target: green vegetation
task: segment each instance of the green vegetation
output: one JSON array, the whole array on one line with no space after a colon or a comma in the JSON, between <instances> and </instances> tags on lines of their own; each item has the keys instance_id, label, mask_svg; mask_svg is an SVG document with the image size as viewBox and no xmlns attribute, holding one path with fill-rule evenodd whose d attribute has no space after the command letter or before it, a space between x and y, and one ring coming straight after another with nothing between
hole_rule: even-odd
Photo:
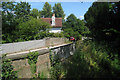
<instances>
[{"instance_id":1,"label":"green vegetation","mask_svg":"<svg viewBox=\"0 0 120 80\"><path fill-rule=\"evenodd\" d=\"M47 34L50 27L50 25L46 22L45 22L40 19L30 18L30 20L23 23L20 23L17 27L19 31L15 34L17 35L16 38L17 36L16 40L20 40L23 41L26 40L24 41L31 40L37 39L35 40L40 39L41 39L47 36L45 35Z\"/></svg>"},{"instance_id":2,"label":"green vegetation","mask_svg":"<svg viewBox=\"0 0 120 80\"><path fill-rule=\"evenodd\" d=\"M120 23L119 25L120 13L120 2L116 3L108 3L110 2L102 3L102 2L100 3L94 2L90 8L88 10L85 15L85 23L75 18L74 14L71 14L67 19L63 26L64 34L66 34L66 38L67 37L73 36L77 34L78 35L75 38L79 40L80 39L78 36L79 35L92 37L92 41L90 40L84 40L83 42L79 41L77 41L76 46L76 51L72 57L67 60L65 60L65 64L61 64L56 67L53 67L53 75L55 75L54 72L54 70L57 76L57 68L59 68L58 71L58 73L61 65L63 69L64 68L61 73L65 73L63 77L67 78L71 78L79 80L79 79L84 78L120 78L120 62L119 57L120 59L120 52L119 54L120 48L120 44L119 46L120 40L120 33L119 29ZM80 27L80 25L83 26L84 26L84 27ZM58 79L58 77L54 77L57 79ZM85 28L85 26L86 26L88 27Z\"/></svg>"},{"instance_id":3,"label":"green vegetation","mask_svg":"<svg viewBox=\"0 0 120 80\"><path fill-rule=\"evenodd\" d=\"M3 18L2 17L3 23L3 33L2 35L3 39L3 43L31 40L37 39L41 39L45 37L64 37L68 38L72 36L78 41L76 44L76 51L72 57L65 61L65 64L61 62L61 61L57 55L51 58L52 65L50 73L52 78L55 79L60 79L64 77L67 78L72 78L76 79L85 78L120 78L120 59L119 61L120 55L120 28L119 30L120 25L119 20L120 22L120 2L117 3L109 2L104 3L102 2L99 3L95 2L92 5L88 10L84 16L85 17L85 21L76 18L75 14L70 14L67 18L67 19L63 24L63 32L61 33L49 33L48 30L51 26L39 19L36 19L37 16L41 17L39 16L43 15L45 17L51 17L52 15L52 9L51 5L47 2L45 4L42 11L38 11L37 9L33 9L30 13L30 6L28 3L22 2L16 4L18 5L16 5L11 2L3 2L3 6L2 4L3 10L2 12ZM28 62L31 66L31 70L33 74L36 72L36 65L38 54L37 52L33 53L28 54ZM11 68L9 69L11 70L7 71L6 67L4 67L3 70L4 74L1 75L5 77L5 79L9 77L16 78L16 72L13 71L13 68L10 63L3 62L3 66L7 66L7 68ZM57 3L53 8L53 13L55 13L56 17L60 17L64 18L65 15L60 3ZM92 38L92 42L91 40L85 40L82 42L78 40L81 40L82 36L88 37ZM15 12L14 14L11 12ZM23 6L25 7L20 7ZM14 76L9 76L12 75Z\"/></svg>"},{"instance_id":4,"label":"green vegetation","mask_svg":"<svg viewBox=\"0 0 120 80\"><path fill-rule=\"evenodd\" d=\"M41 17L41 13L37 10L39 9L33 8L30 14L32 16L35 18L36 18L38 17L36 16Z\"/></svg>"},{"instance_id":5,"label":"green vegetation","mask_svg":"<svg viewBox=\"0 0 120 80\"><path fill-rule=\"evenodd\" d=\"M61 33L48 33L47 36L50 37L64 37L64 35L61 31Z\"/></svg>"},{"instance_id":6,"label":"green vegetation","mask_svg":"<svg viewBox=\"0 0 120 80\"><path fill-rule=\"evenodd\" d=\"M86 26L90 28L89 29L91 32L91 36L94 40L95 41L99 43L97 44L101 44L102 42L103 46L107 45L108 47L109 49L110 47L110 52L113 51L111 52L120 54L120 29L119 30L120 22L119 24L120 16L120 2L98 2L100 3L94 2L90 8L88 10L84 16L86 21Z\"/></svg>"},{"instance_id":7,"label":"green vegetation","mask_svg":"<svg viewBox=\"0 0 120 80\"><path fill-rule=\"evenodd\" d=\"M2 71L1 69L2 73L0 76L2 77L2 80L16 80L18 77L17 73L18 71L13 70L14 68L10 59L6 59L8 60L2 60L2 65L1 63ZM2 58L3 58L7 55L3 55Z\"/></svg>"},{"instance_id":8,"label":"green vegetation","mask_svg":"<svg viewBox=\"0 0 120 80\"><path fill-rule=\"evenodd\" d=\"M36 71L36 66L38 55L39 55L38 52L30 52L28 55L27 60L28 58L28 62L31 67L31 72L34 74Z\"/></svg>"},{"instance_id":9,"label":"green vegetation","mask_svg":"<svg viewBox=\"0 0 120 80\"><path fill-rule=\"evenodd\" d=\"M67 37L68 38L72 36L75 37L76 40L78 40L82 38L82 36L87 36L89 34L89 30L85 25L84 21L81 20L76 18L77 17L73 14L70 14L67 18L67 19L63 26L63 31L65 32L63 32L66 38Z\"/></svg>"},{"instance_id":10,"label":"green vegetation","mask_svg":"<svg viewBox=\"0 0 120 80\"><path fill-rule=\"evenodd\" d=\"M73 56L66 62L65 67L67 74L66 73L66 78L74 78L78 79L83 78L120 78L120 63L119 58L116 54L116 56L112 56L108 55L107 51L104 50L102 46L99 46L94 43L95 42L87 41L86 41L81 44L78 45L80 45L77 49Z\"/></svg>"},{"instance_id":11,"label":"green vegetation","mask_svg":"<svg viewBox=\"0 0 120 80\"><path fill-rule=\"evenodd\" d=\"M50 74L52 79L55 80L60 80L58 79L62 78L62 74L64 73L62 69L63 69L62 63L61 62L61 58L60 60L59 55L55 54L53 54L53 53L50 49L50 55L51 63Z\"/></svg>"},{"instance_id":12,"label":"green vegetation","mask_svg":"<svg viewBox=\"0 0 120 80\"><path fill-rule=\"evenodd\" d=\"M47 2L44 4L43 10L41 11L41 15L45 17L52 17L52 9L51 5Z\"/></svg>"},{"instance_id":13,"label":"green vegetation","mask_svg":"<svg viewBox=\"0 0 120 80\"><path fill-rule=\"evenodd\" d=\"M51 27L48 23L41 20L42 19L37 19L38 16L40 18L42 16L46 17L50 17L51 19L52 15L52 9L51 5L47 2L44 4L43 10L39 11L40 10L36 9L35 8L30 11L31 7L32 6L28 3L26 2L15 3L17 2L2 2L2 27L3 25L2 30L2 43L10 43L24 41L32 40L36 40L41 39L47 37L64 37L64 34L62 33L49 33L49 30ZM64 12L62 8L60 3L56 4L53 8L54 8L53 13L55 13L57 17L65 17L62 15ZM57 8L61 11L57 11L56 9Z\"/></svg>"},{"instance_id":14,"label":"green vegetation","mask_svg":"<svg viewBox=\"0 0 120 80\"><path fill-rule=\"evenodd\" d=\"M55 16L59 18L60 17L62 17L64 20L65 15L63 9L61 5L61 3L57 3L56 5L56 2L53 8L53 13L55 13Z\"/></svg>"}]
</instances>

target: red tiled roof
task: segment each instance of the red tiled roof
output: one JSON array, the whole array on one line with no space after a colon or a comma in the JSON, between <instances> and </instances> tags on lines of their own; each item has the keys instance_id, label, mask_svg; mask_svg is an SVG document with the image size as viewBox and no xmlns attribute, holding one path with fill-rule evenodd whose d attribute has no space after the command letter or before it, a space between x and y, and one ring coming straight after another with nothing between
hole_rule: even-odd
<instances>
[{"instance_id":1,"label":"red tiled roof","mask_svg":"<svg viewBox=\"0 0 120 80\"><path fill-rule=\"evenodd\" d=\"M55 18L55 26L52 27L62 27L62 18ZM41 18L42 20L48 22L51 26L52 22L52 18Z\"/></svg>"}]
</instances>

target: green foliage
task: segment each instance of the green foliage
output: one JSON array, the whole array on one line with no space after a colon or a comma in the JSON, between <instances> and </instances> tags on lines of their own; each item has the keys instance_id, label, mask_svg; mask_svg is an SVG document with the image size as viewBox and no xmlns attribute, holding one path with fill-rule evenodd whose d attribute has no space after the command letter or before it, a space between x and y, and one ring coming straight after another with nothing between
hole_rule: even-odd
<instances>
[{"instance_id":1,"label":"green foliage","mask_svg":"<svg viewBox=\"0 0 120 80\"><path fill-rule=\"evenodd\" d=\"M2 27L3 25L2 30L2 35L3 43L15 42L16 38L16 33L18 30L16 26L20 23L27 21L28 21L29 16L28 15L30 12L30 5L28 3L24 2L17 3L17 4L18 5L14 4L14 2L3 2L2 7L2 11L3 9L2 14Z\"/></svg>"},{"instance_id":2,"label":"green foliage","mask_svg":"<svg viewBox=\"0 0 120 80\"><path fill-rule=\"evenodd\" d=\"M63 37L63 35L61 32L60 34L58 33L54 34L50 33L49 35L48 31L50 27L50 25L46 22L44 22L40 19L36 19L38 15L40 17L41 15L45 17L51 17L52 15L52 10L51 6L47 1L45 4L42 11L38 11L37 9L34 9L31 11L30 12L31 6L29 3L25 2L2 2L2 27L3 25L2 30L2 41L3 39L2 43L8 43L24 41L39 39L41 39L45 37L51 37L49 36L56 37ZM59 8L60 12L57 11L57 14L59 14L63 13L63 11L60 3L57 3L55 8ZM56 11L56 10L57 9L53 10ZM61 17L60 15L59 17ZM63 18L63 15L62 16Z\"/></svg>"},{"instance_id":3,"label":"green foliage","mask_svg":"<svg viewBox=\"0 0 120 80\"><path fill-rule=\"evenodd\" d=\"M45 17L52 17L52 10L51 6L47 1L44 5L42 12L41 10L41 15Z\"/></svg>"},{"instance_id":4,"label":"green foliage","mask_svg":"<svg viewBox=\"0 0 120 80\"><path fill-rule=\"evenodd\" d=\"M105 35L105 32L102 31L106 28L106 29L110 29L109 22L109 18L107 18L111 16L107 14L109 14L109 8L108 3L102 3L104 2L98 3L94 2L90 8L89 9L84 16L85 16L85 19L87 23L87 25L92 33L95 33L91 35L97 38L95 39L101 40L101 37L103 39Z\"/></svg>"},{"instance_id":5,"label":"green foliage","mask_svg":"<svg viewBox=\"0 0 120 80\"><path fill-rule=\"evenodd\" d=\"M82 35L80 34L78 33L80 32L74 31L70 28L66 29L64 31L65 34L63 35L68 38L72 36L75 37L76 40L78 40L82 38Z\"/></svg>"},{"instance_id":6,"label":"green foliage","mask_svg":"<svg viewBox=\"0 0 120 80\"><path fill-rule=\"evenodd\" d=\"M89 30L85 25L85 24L82 20L75 18L77 17L73 14L72 14L68 16L66 21L63 26L63 30L66 38L67 37L68 38L72 36L76 38L76 40L82 39L80 38L83 36L87 36L88 33L89 35Z\"/></svg>"},{"instance_id":7,"label":"green foliage","mask_svg":"<svg viewBox=\"0 0 120 80\"><path fill-rule=\"evenodd\" d=\"M27 55L28 57L27 56L28 61L29 65L30 63L31 68L31 72L34 74L36 71L36 66L38 55L39 55L38 52L31 52Z\"/></svg>"},{"instance_id":8,"label":"green foliage","mask_svg":"<svg viewBox=\"0 0 120 80\"><path fill-rule=\"evenodd\" d=\"M31 63L33 64L30 65L30 69L33 75L36 71L36 64Z\"/></svg>"},{"instance_id":9,"label":"green foliage","mask_svg":"<svg viewBox=\"0 0 120 80\"><path fill-rule=\"evenodd\" d=\"M64 37L64 35L61 31L61 33L55 33L54 32L53 37Z\"/></svg>"},{"instance_id":10,"label":"green foliage","mask_svg":"<svg viewBox=\"0 0 120 80\"><path fill-rule=\"evenodd\" d=\"M15 13L17 17L18 18L23 17L30 14L31 4L30 6L28 2L20 2L19 4L18 2L14 9Z\"/></svg>"},{"instance_id":11,"label":"green foliage","mask_svg":"<svg viewBox=\"0 0 120 80\"><path fill-rule=\"evenodd\" d=\"M59 33L47 33L46 36L49 37L64 37L64 36L63 32Z\"/></svg>"},{"instance_id":12,"label":"green foliage","mask_svg":"<svg viewBox=\"0 0 120 80\"><path fill-rule=\"evenodd\" d=\"M10 59L9 59L7 60L2 61L2 75L1 73L2 80L16 80L17 78L17 71L12 70L15 68L12 66L12 63Z\"/></svg>"},{"instance_id":13,"label":"green foliage","mask_svg":"<svg viewBox=\"0 0 120 80\"><path fill-rule=\"evenodd\" d=\"M111 58L106 51L103 51L102 47L97 47L99 46L94 43L90 41L86 41L86 42L79 44L79 48L77 48L77 50L74 54L70 60L69 59L65 67L67 70L66 78L72 78L76 79L85 78L120 78L120 59L119 61L118 56L114 57Z\"/></svg>"},{"instance_id":14,"label":"green foliage","mask_svg":"<svg viewBox=\"0 0 120 80\"><path fill-rule=\"evenodd\" d=\"M2 11L3 9L2 14L2 38L4 41L5 42L12 42L12 36L13 38L12 34L13 36L13 32L11 32L15 30L15 24L14 26L15 18L13 13L15 5L14 6L13 2L2 2Z\"/></svg>"},{"instance_id":15,"label":"green foliage","mask_svg":"<svg viewBox=\"0 0 120 80\"><path fill-rule=\"evenodd\" d=\"M31 66L31 64L36 64L37 62L38 54L39 56L38 52L31 52L29 53L27 59L28 57L28 62Z\"/></svg>"},{"instance_id":16,"label":"green foliage","mask_svg":"<svg viewBox=\"0 0 120 80\"><path fill-rule=\"evenodd\" d=\"M45 78L45 76L43 72L42 73L38 73L38 78L41 78L39 79L43 80L41 79L46 80L42 78Z\"/></svg>"},{"instance_id":17,"label":"green foliage","mask_svg":"<svg viewBox=\"0 0 120 80\"><path fill-rule=\"evenodd\" d=\"M39 9L33 8L30 14L32 16L35 18L37 18L38 15L40 17L41 16L38 10Z\"/></svg>"},{"instance_id":18,"label":"green foliage","mask_svg":"<svg viewBox=\"0 0 120 80\"><path fill-rule=\"evenodd\" d=\"M119 37L120 33L120 30L118 26L120 26L119 22L120 18L120 2L114 3L116 2L112 3L114 2L99 2L101 3L94 2L90 8L88 10L84 16L86 21L86 25L88 26L90 31L91 31L91 36L95 41L99 43L103 42L107 43L104 45L108 45L111 51L109 52L118 53L119 55L120 48L120 44L117 43L120 43L120 37L119 39L120 35Z\"/></svg>"},{"instance_id":19,"label":"green foliage","mask_svg":"<svg viewBox=\"0 0 120 80\"><path fill-rule=\"evenodd\" d=\"M56 2L53 8L53 13L55 13L55 16L58 17L62 17L64 20L65 15L63 9L61 5L61 3L57 3L56 5Z\"/></svg>"},{"instance_id":20,"label":"green foliage","mask_svg":"<svg viewBox=\"0 0 120 80\"><path fill-rule=\"evenodd\" d=\"M44 73L42 72L40 73L39 71L38 76L37 75L35 76L31 79L29 80L47 80L47 79Z\"/></svg>"},{"instance_id":21,"label":"green foliage","mask_svg":"<svg viewBox=\"0 0 120 80\"><path fill-rule=\"evenodd\" d=\"M56 54L57 55L53 55L51 54L51 63L52 63L50 71L51 78L55 80L58 79L56 80L60 79L63 72L62 69L63 68L61 64L61 61L58 55ZM51 53L53 52L49 52Z\"/></svg>"},{"instance_id":22,"label":"green foliage","mask_svg":"<svg viewBox=\"0 0 120 80\"><path fill-rule=\"evenodd\" d=\"M62 67L60 63L56 63L52 68L51 66L51 72L50 70L51 78L56 80L57 78L57 80L61 77L63 70L62 72Z\"/></svg>"},{"instance_id":23,"label":"green foliage","mask_svg":"<svg viewBox=\"0 0 120 80\"><path fill-rule=\"evenodd\" d=\"M47 32L49 31L47 30L51 27L50 26L47 22L45 22L40 19L36 19L31 17L31 19L30 20L23 23L20 23L17 27L19 31L15 34L18 35L16 41L20 40L25 41L23 40L27 41L28 40L41 39L45 37Z\"/></svg>"}]
</instances>

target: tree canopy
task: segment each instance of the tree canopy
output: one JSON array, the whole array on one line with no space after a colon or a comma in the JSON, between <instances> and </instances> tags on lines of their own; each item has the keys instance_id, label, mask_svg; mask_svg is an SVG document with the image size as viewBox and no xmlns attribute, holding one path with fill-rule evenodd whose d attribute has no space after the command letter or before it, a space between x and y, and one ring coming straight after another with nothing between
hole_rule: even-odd
<instances>
[{"instance_id":1,"label":"tree canopy","mask_svg":"<svg viewBox=\"0 0 120 80\"><path fill-rule=\"evenodd\" d=\"M18 2L14 9L14 11L18 19L19 18L30 14L31 5L29 5L29 3L24 2L20 2L19 4Z\"/></svg>"},{"instance_id":2,"label":"tree canopy","mask_svg":"<svg viewBox=\"0 0 120 80\"><path fill-rule=\"evenodd\" d=\"M40 14L38 10L36 9L34 9L30 12L31 7L30 7L29 3L23 2L18 3L8 2L3 2L2 7L3 11L2 12L2 27L3 25L2 30L2 43L7 43L14 42L23 41L27 40L40 39L46 36L45 33L46 35L47 31L49 28L50 27L48 23L44 22L41 20L34 19L37 18L35 17L40 15ZM37 31L40 30L40 32Z\"/></svg>"},{"instance_id":3,"label":"tree canopy","mask_svg":"<svg viewBox=\"0 0 120 80\"><path fill-rule=\"evenodd\" d=\"M65 15L63 9L61 5L61 3L57 3L56 5L56 2L53 8L53 13L55 13L55 16L58 17L62 17L64 20Z\"/></svg>"},{"instance_id":4,"label":"tree canopy","mask_svg":"<svg viewBox=\"0 0 120 80\"><path fill-rule=\"evenodd\" d=\"M67 18L67 19L63 26L63 29L66 37L68 37L72 36L76 38L76 39L80 39L81 35L85 36L86 34L86 37L89 32L89 30L85 25L84 21L81 20L76 18L77 17L73 14L70 14Z\"/></svg>"},{"instance_id":5,"label":"tree canopy","mask_svg":"<svg viewBox=\"0 0 120 80\"><path fill-rule=\"evenodd\" d=\"M39 13L38 9L34 8L33 8L30 14L32 16L35 18L37 18L37 16L41 17L40 13Z\"/></svg>"},{"instance_id":6,"label":"tree canopy","mask_svg":"<svg viewBox=\"0 0 120 80\"><path fill-rule=\"evenodd\" d=\"M47 32L48 32L48 31L50 27L50 25L46 22L45 22L40 19L32 18L31 16L30 20L23 23L21 23L17 26L18 28L18 32L16 32L18 42L20 40L21 41L23 41L26 40L24 41L28 40L41 39L45 37Z\"/></svg>"},{"instance_id":7,"label":"tree canopy","mask_svg":"<svg viewBox=\"0 0 120 80\"><path fill-rule=\"evenodd\" d=\"M52 15L52 7L51 6L47 1L44 5L42 12L41 10L41 15L45 17L51 17Z\"/></svg>"},{"instance_id":8,"label":"tree canopy","mask_svg":"<svg viewBox=\"0 0 120 80\"><path fill-rule=\"evenodd\" d=\"M118 50L116 51L120 50L120 45L117 43L120 43L120 31L119 26L120 26L119 22L120 18L120 2L115 3L105 2L107 3L102 2L96 3L98 2L94 2L90 8L88 10L84 16L86 21L86 25L88 26L90 30L92 35L91 36L95 41L100 42L104 42L108 44L110 48L111 47L112 47L111 50L115 48L115 50Z\"/></svg>"}]
</instances>

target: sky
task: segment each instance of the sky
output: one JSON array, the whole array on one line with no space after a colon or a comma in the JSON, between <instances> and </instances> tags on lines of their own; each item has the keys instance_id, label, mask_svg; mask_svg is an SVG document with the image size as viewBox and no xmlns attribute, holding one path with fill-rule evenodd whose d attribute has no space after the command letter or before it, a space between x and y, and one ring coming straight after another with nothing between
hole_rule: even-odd
<instances>
[{"instance_id":1,"label":"sky","mask_svg":"<svg viewBox=\"0 0 120 80\"><path fill-rule=\"evenodd\" d=\"M92 4L94 1L98 1L96 0L14 0L12 1L18 2L22 1L23 2L29 2L29 3L31 6L31 11L33 8L37 8L38 10L42 10L43 6L44 6L45 2L48 2L52 7L56 4L54 3L59 3L57 2L61 3L61 5L64 11L65 15L65 20L70 14L74 14L77 18L82 19L84 19L84 15L88 9Z\"/></svg>"},{"instance_id":2,"label":"sky","mask_svg":"<svg viewBox=\"0 0 120 80\"><path fill-rule=\"evenodd\" d=\"M70 14L74 14L77 18L82 19L84 19L84 15L88 9L92 4L94 2L81 2L83 3L79 2L60 2L66 16L64 17L67 18ZM33 8L37 8L38 10L42 10L43 6L44 6L45 2L29 2L29 3L31 6L31 11ZM54 3L58 3L56 2L48 2L52 7L56 4Z\"/></svg>"}]
</instances>

